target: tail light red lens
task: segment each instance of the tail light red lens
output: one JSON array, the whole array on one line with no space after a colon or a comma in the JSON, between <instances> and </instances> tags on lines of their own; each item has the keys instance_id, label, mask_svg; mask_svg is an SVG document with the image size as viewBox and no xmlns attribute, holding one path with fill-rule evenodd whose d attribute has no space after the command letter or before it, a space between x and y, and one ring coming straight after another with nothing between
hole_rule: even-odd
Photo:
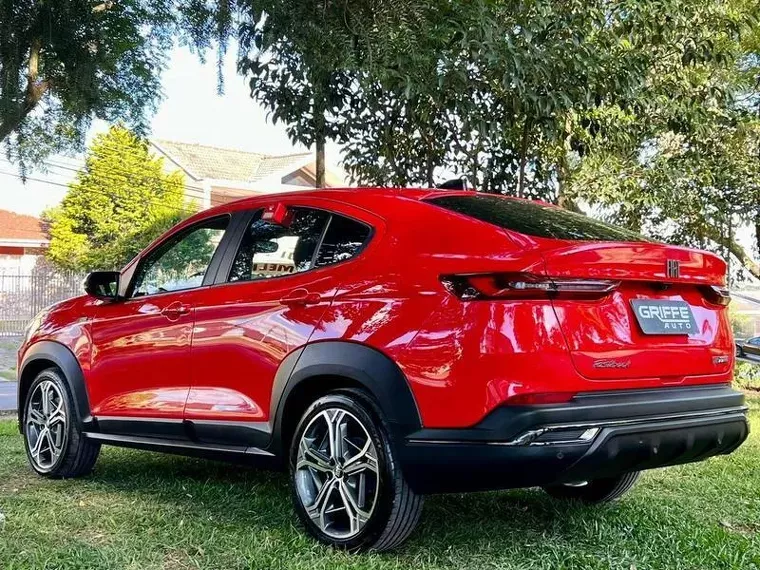
<instances>
[{"instance_id":1,"label":"tail light red lens","mask_svg":"<svg viewBox=\"0 0 760 570\"><path fill-rule=\"evenodd\" d=\"M712 304L722 306L728 306L731 301L730 291L725 287L712 285L714 286L700 286L700 290L707 301Z\"/></svg>"},{"instance_id":2,"label":"tail light red lens","mask_svg":"<svg viewBox=\"0 0 760 570\"><path fill-rule=\"evenodd\" d=\"M554 278L524 273L493 273L489 274L449 275L441 276L441 282L448 291L463 300L514 299L535 299L558 298L593 299L604 297L620 285L620 281L587 279Z\"/></svg>"}]
</instances>

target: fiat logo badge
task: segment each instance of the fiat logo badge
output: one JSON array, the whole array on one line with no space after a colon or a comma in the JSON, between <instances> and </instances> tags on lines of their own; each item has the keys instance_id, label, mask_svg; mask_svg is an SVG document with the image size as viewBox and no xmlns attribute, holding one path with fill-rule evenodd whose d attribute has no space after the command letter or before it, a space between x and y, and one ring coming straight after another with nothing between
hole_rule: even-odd
<instances>
[{"instance_id":1,"label":"fiat logo badge","mask_svg":"<svg viewBox=\"0 0 760 570\"><path fill-rule=\"evenodd\" d=\"M680 278L680 262L677 260L667 260L666 267L666 274L668 278Z\"/></svg>"}]
</instances>

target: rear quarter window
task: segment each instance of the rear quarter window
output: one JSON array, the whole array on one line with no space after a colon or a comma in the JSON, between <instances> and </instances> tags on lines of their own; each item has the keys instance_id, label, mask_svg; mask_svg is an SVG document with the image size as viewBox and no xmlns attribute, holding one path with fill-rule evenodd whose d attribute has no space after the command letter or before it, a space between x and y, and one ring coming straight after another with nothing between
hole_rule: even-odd
<instances>
[{"instance_id":1,"label":"rear quarter window","mask_svg":"<svg viewBox=\"0 0 760 570\"><path fill-rule=\"evenodd\" d=\"M429 203L494 225L499 227L535 237L583 241L612 241L643 242L649 240L632 231L596 220L584 215L536 202L506 198L492 195L475 194L465 196L461 195L437 197L425 200Z\"/></svg>"}]
</instances>

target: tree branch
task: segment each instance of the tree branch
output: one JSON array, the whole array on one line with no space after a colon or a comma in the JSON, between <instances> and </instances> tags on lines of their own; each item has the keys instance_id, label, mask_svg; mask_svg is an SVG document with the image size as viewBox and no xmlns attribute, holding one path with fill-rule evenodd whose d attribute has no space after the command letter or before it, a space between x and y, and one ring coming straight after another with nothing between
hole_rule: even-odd
<instances>
[{"instance_id":1,"label":"tree branch","mask_svg":"<svg viewBox=\"0 0 760 570\"><path fill-rule=\"evenodd\" d=\"M760 279L760 263L756 262L751 256L739 243L725 235L713 226L707 226L706 233L708 237L720 245L728 249L729 252L737 258L740 262L755 278Z\"/></svg>"},{"instance_id":2,"label":"tree branch","mask_svg":"<svg viewBox=\"0 0 760 570\"><path fill-rule=\"evenodd\" d=\"M0 125L0 143L18 128L24 120L34 109L51 86L51 82L48 80L39 81L39 66L41 47L41 41L38 37L32 40L27 71L27 82L24 99L20 103L16 110L6 117Z\"/></svg>"}]
</instances>

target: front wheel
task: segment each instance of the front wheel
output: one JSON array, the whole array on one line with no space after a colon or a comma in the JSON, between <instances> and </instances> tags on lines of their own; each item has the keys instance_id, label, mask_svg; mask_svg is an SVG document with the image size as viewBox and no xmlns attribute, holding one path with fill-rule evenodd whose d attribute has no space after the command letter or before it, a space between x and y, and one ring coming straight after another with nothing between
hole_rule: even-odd
<instances>
[{"instance_id":1,"label":"front wheel","mask_svg":"<svg viewBox=\"0 0 760 570\"><path fill-rule=\"evenodd\" d=\"M392 549L404 542L417 525L422 507L422 498L409 488L395 458L386 426L380 411L364 393L356 390L347 390L322 397L312 404L303 415L291 444L290 461L290 479L296 512L309 533L323 543L351 551L371 550L380 551Z\"/></svg>"},{"instance_id":2,"label":"front wheel","mask_svg":"<svg viewBox=\"0 0 760 570\"><path fill-rule=\"evenodd\" d=\"M594 504L613 501L629 491L639 477L639 472L632 472L617 477L603 478L576 483L544 487L545 491L552 497L560 499L572 499Z\"/></svg>"},{"instance_id":3,"label":"front wheel","mask_svg":"<svg viewBox=\"0 0 760 570\"><path fill-rule=\"evenodd\" d=\"M32 383L25 399L23 418L23 431L26 451L30 465L39 475L54 478L70 478L89 474L94 466L100 451L100 444L87 439L82 432L81 423L74 411L73 399L68 384L58 369L51 368L41 371Z\"/></svg>"}]
</instances>

